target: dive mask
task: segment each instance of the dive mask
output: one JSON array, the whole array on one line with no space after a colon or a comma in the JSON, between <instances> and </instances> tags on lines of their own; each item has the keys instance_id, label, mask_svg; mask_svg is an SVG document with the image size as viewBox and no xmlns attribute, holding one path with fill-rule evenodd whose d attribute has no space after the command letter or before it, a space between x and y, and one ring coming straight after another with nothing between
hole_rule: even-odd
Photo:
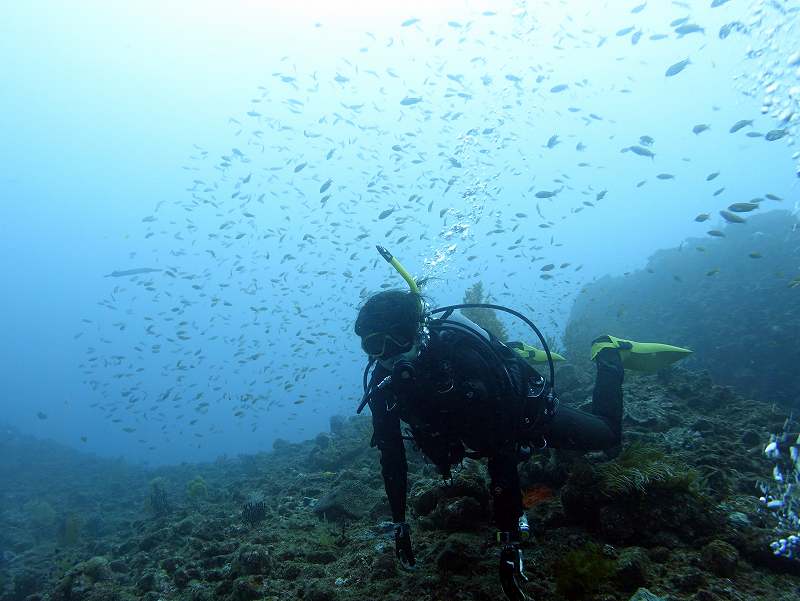
<instances>
[{"instance_id":1,"label":"dive mask","mask_svg":"<svg viewBox=\"0 0 800 601\"><path fill-rule=\"evenodd\" d=\"M400 336L395 336L386 332L376 332L363 337L361 341L361 347L370 358L375 359L386 359L407 351L411 350L414 345L413 341Z\"/></svg>"}]
</instances>

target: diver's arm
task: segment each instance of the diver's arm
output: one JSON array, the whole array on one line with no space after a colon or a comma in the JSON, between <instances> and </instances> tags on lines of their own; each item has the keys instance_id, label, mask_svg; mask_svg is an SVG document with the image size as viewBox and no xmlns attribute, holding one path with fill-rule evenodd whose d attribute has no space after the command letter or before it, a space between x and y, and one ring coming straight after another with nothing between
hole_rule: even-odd
<instances>
[{"instance_id":1,"label":"diver's arm","mask_svg":"<svg viewBox=\"0 0 800 601\"><path fill-rule=\"evenodd\" d=\"M381 453L381 465L385 488L394 522L404 522L406 511L407 479L407 463L403 438L401 433L399 417L393 412L387 411L384 395L379 393L374 396L370 403L370 407L372 414L374 434L373 442L379 449Z\"/></svg>"},{"instance_id":2,"label":"diver's arm","mask_svg":"<svg viewBox=\"0 0 800 601\"><path fill-rule=\"evenodd\" d=\"M523 513L522 495L517 465L517 452L512 448L507 448L489 458L488 463L493 499L494 520L497 527L500 532L510 533L515 536L518 534L519 519Z\"/></svg>"}]
</instances>

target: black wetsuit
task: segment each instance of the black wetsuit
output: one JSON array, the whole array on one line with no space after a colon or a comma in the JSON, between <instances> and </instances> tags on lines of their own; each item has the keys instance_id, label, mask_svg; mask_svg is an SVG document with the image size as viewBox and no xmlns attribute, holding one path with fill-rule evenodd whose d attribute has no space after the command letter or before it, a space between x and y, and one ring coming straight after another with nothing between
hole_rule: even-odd
<instances>
[{"instance_id":1,"label":"black wetsuit","mask_svg":"<svg viewBox=\"0 0 800 601\"><path fill-rule=\"evenodd\" d=\"M597 373L591 414L561 404L550 416L544 414L544 398L527 399L528 384L542 379L540 375L512 350L497 341L456 329L438 327L433 323L429 345L414 362L416 377L403 385L394 382L373 394L369 402L373 418L374 441L381 453L382 474L394 522L403 522L406 517L407 468L401 421L409 425L416 444L444 475L465 457L487 457L494 508L494 519L499 531L514 532L523 509L518 473L519 445L545 438L549 446L562 449L591 450L608 449L620 443L621 434L623 366L616 349L604 349L596 357ZM376 386L390 373L378 364L372 376L370 387Z\"/></svg>"}]
</instances>

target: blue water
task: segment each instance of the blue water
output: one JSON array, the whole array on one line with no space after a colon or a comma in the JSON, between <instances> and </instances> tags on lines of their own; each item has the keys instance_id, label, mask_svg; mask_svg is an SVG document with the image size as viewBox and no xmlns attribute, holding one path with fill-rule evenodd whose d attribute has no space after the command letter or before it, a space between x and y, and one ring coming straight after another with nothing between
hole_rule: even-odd
<instances>
[{"instance_id":1,"label":"blue water","mask_svg":"<svg viewBox=\"0 0 800 601\"><path fill-rule=\"evenodd\" d=\"M384 244L417 276L434 276L426 291L439 303L459 302L466 288L481 279L497 301L527 312L549 335L559 336L580 285L600 276L640 269L650 254L723 224L719 209L769 193L783 199L762 206L797 210L796 109L800 93L796 2L730 2L714 8L707 2L409 2L366 7L353 3L157 3L6 3L0 10L0 48L4 62L0 107L0 227L1 422L96 453L152 463L198 460L269 449L276 438L303 439L325 429L331 414L351 414L358 403L364 359L351 329L357 309L368 293L403 284L373 249ZM160 269L148 274L104 278L117 270ZM746 133L786 132L775 142ZM689 24L704 30L680 35L675 28ZM740 119L754 122L733 134L728 131ZM667 69L687 59L687 67L670 77ZM560 266L542 280L540 266ZM693 221L698 212L713 215L704 224ZM630 147L649 150L655 157L639 156Z\"/></svg>"}]
</instances>

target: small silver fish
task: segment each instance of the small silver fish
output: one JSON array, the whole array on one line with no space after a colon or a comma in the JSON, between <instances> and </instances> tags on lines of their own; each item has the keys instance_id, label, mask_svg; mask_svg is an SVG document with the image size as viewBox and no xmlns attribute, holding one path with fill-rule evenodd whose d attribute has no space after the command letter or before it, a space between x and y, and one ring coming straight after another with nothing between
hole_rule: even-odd
<instances>
[{"instance_id":1,"label":"small silver fish","mask_svg":"<svg viewBox=\"0 0 800 601\"><path fill-rule=\"evenodd\" d=\"M780 139L787 135L788 131L785 129L778 129L769 131L765 136L766 141L775 141Z\"/></svg>"},{"instance_id":2,"label":"small silver fish","mask_svg":"<svg viewBox=\"0 0 800 601\"><path fill-rule=\"evenodd\" d=\"M740 213L753 211L759 207L758 203L748 202L737 202L739 203L734 203L729 206L728 210L732 212Z\"/></svg>"},{"instance_id":3,"label":"small silver fish","mask_svg":"<svg viewBox=\"0 0 800 601\"><path fill-rule=\"evenodd\" d=\"M136 268L138 269L120 270L115 270L103 277L123 277L144 274L164 271L162 269L144 268Z\"/></svg>"},{"instance_id":4,"label":"small silver fish","mask_svg":"<svg viewBox=\"0 0 800 601\"><path fill-rule=\"evenodd\" d=\"M675 28L675 32L678 34L679 38L692 33L704 33L705 29L699 26L700 25L686 23L688 24L683 24Z\"/></svg>"},{"instance_id":5,"label":"small silver fish","mask_svg":"<svg viewBox=\"0 0 800 601\"><path fill-rule=\"evenodd\" d=\"M687 58L674 64L667 68L665 72L665 77L671 77L676 75L682 72L687 66L691 64L691 60Z\"/></svg>"},{"instance_id":6,"label":"small silver fish","mask_svg":"<svg viewBox=\"0 0 800 601\"><path fill-rule=\"evenodd\" d=\"M753 124L753 120L739 120L729 129L729 133L735 133L745 127Z\"/></svg>"},{"instance_id":7,"label":"small silver fish","mask_svg":"<svg viewBox=\"0 0 800 601\"><path fill-rule=\"evenodd\" d=\"M655 154L647 148L640 146L633 145L629 147L622 150L623 153L629 150L635 154L651 158L654 158Z\"/></svg>"},{"instance_id":8,"label":"small silver fish","mask_svg":"<svg viewBox=\"0 0 800 601\"><path fill-rule=\"evenodd\" d=\"M729 211L723 210L718 212L727 222L732 223L745 223L746 221L745 219Z\"/></svg>"}]
</instances>

